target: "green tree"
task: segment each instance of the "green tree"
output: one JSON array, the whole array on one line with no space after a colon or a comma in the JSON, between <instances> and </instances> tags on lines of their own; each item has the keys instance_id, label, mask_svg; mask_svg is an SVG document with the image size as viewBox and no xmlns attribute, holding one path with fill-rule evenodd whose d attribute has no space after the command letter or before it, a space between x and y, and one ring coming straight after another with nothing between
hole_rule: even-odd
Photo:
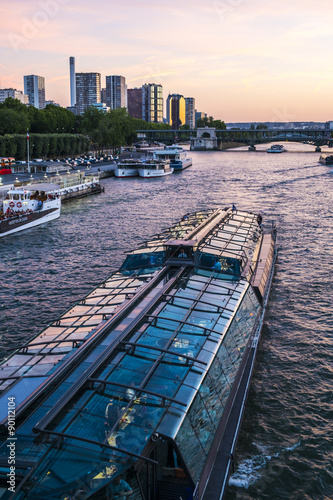
<instances>
[{"instance_id":1,"label":"green tree","mask_svg":"<svg viewBox=\"0 0 333 500\"><path fill-rule=\"evenodd\" d=\"M205 126L217 128L215 129L219 130L225 130L226 128L225 122L220 120L213 120L215 119L211 116L209 117L205 117L201 119L198 120L197 123L196 127L205 127Z\"/></svg>"},{"instance_id":2,"label":"green tree","mask_svg":"<svg viewBox=\"0 0 333 500\"><path fill-rule=\"evenodd\" d=\"M3 107L0 111L0 134L3 135L7 134L24 133L28 129L29 125L29 120L27 116L23 113L19 111L16 111L12 109Z\"/></svg>"}]
</instances>

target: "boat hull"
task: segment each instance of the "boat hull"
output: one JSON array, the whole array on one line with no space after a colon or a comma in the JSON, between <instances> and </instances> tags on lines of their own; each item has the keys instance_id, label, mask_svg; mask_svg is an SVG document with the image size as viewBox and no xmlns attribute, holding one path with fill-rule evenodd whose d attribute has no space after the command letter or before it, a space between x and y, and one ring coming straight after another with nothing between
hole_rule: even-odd
<instances>
[{"instance_id":1,"label":"boat hull","mask_svg":"<svg viewBox=\"0 0 333 500\"><path fill-rule=\"evenodd\" d=\"M115 173L115 177L120 178L122 178L135 177L139 175L139 173L138 169L128 169L116 168L114 172Z\"/></svg>"},{"instance_id":2,"label":"boat hull","mask_svg":"<svg viewBox=\"0 0 333 500\"><path fill-rule=\"evenodd\" d=\"M171 169L166 171L162 170L144 169L139 169L139 176L143 178L148 178L163 177L172 174L174 170L173 168L169 168Z\"/></svg>"},{"instance_id":3,"label":"boat hull","mask_svg":"<svg viewBox=\"0 0 333 500\"><path fill-rule=\"evenodd\" d=\"M170 163L170 165L173 169L174 167L174 171L178 171L183 170L191 166L192 164L192 160L190 159L185 159L187 160L175 161Z\"/></svg>"},{"instance_id":4,"label":"boat hull","mask_svg":"<svg viewBox=\"0 0 333 500\"><path fill-rule=\"evenodd\" d=\"M39 211L14 217L13 218L0 221L0 238L6 236L10 235L23 230L31 228L50 221L56 219L60 217L60 205L59 207L48 209L44 211Z\"/></svg>"}]
</instances>

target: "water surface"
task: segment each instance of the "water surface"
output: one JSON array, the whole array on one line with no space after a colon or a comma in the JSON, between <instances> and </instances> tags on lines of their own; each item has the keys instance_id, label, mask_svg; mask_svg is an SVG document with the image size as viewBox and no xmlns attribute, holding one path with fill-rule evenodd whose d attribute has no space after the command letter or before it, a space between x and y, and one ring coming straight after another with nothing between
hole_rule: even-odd
<instances>
[{"instance_id":1,"label":"water surface","mask_svg":"<svg viewBox=\"0 0 333 500\"><path fill-rule=\"evenodd\" d=\"M332 199L333 175L331 168L318 163L319 154L313 152L314 146L287 143L288 153L279 154L253 153L236 150L229 152L192 152L193 166L183 172L159 179L104 179L105 193L63 205L61 219L0 240L1 265L0 330L2 340L1 357L5 356L4 348L16 346L26 342L111 274L123 261L125 251L133 249L142 241L180 219L186 213L210 207L234 205L240 209L261 212L267 226L273 220L277 223L279 256L266 319L236 455L235 472L231 478L227 499L333 499L332 432L332 357L332 278L333 240Z\"/></svg>"}]
</instances>

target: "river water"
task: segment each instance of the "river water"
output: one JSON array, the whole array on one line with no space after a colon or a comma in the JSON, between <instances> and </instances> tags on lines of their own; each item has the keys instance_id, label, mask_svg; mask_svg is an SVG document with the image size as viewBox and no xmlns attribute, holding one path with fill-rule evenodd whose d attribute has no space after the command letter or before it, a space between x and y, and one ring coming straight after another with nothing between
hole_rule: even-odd
<instances>
[{"instance_id":1,"label":"river water","mask_svg":"<svg viewBox=\"0 0 333 500\"><path fill-rule=\"evenodd\" d=\"M333 499L332 435L333 323L332 317L333 203L333 169L318 163L319 156L310 145L287 143L288 153L274 155L263 152L248 152L243 148L227 152L192 152L193 166L185 171L161 179L104 179L105 193L63 205L61 218L41 226L0 240L1 270L0 310L1 358L5 356L4 348L17 346L27 341L111 274L123 261L125 251L135 248L142 241L180 219L186 213L206 208L236 204L236 208L263 213L264 224L277 223L279 255L256 365L237 449L234 473L231 477L227 499ZM257 149L264 151L265 145Z\"/></svg>"}]
</instances>

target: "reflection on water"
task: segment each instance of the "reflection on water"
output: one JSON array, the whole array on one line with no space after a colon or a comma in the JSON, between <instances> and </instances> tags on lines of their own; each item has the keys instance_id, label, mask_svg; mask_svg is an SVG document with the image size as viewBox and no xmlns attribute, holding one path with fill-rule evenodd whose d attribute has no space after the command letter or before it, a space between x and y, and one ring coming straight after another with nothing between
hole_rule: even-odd
<instances>
[{"instance_id":1,"label":"reflection on water","mask_svg":"<svg viewBox=\"0 0 333 500\"><path fill-rule=\"evenodd\" d=\"M2 358L5 354L3 347L12 347L26 342L103 280L124 261L124 252L135 248L142 241L178 220L186 213L202 209L235 204L237 208L263 213L264 225L275 219L278 227L279 257L267 316L237 451L235 473L232 477L228 499L333 498L332 465L330 459L332 409L331 405L332 309L332 259L333 255L332 192L333 175L329 168L318 163L319 156L310 145L286 143L287 153L275 155L265 153L266 146L258 146L258 152L235 150L230 152L192 153L193 166L182 172L163 178L146 180L138 178L104 180L105 193L63 205L61 219L0 240L1 270L0 332L2 339Z\"/></svg>"}]
</instances>

